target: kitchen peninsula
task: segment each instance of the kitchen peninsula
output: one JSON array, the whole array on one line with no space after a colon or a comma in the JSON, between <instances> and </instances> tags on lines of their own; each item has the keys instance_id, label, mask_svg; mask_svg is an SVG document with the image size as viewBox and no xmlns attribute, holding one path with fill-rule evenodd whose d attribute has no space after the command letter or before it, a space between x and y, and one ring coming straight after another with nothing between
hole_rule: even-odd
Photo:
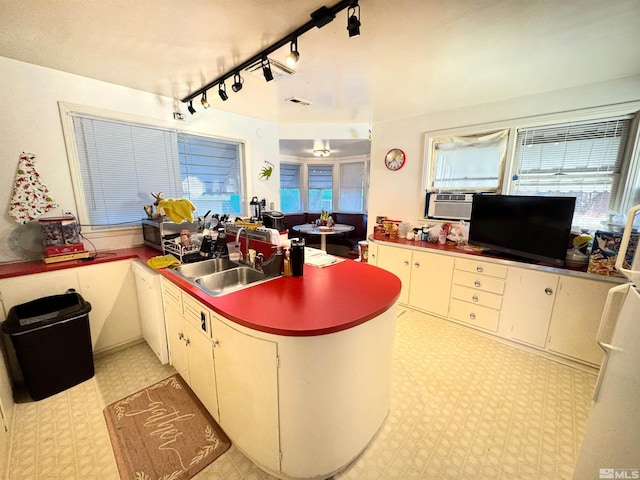
<instances>
[{"instance_id":1,"label":"kitchen peninsula","mask_svg":"<svg viewBox=\"0 0 640 480\"><path fill-rule=\"evenodd\" d=\"M325 479L344 468L364 450L381 426L390 410L391 366L396 316L396 304L401 288L400 280L394 275L372 265L346 260L324 268L305 266L303 277L282 277L226 295L213 297L196 288L168 269L161 269L164 310L172 365L184 378L238 448L258 466L272 475L285 479ZM15 264L0 267L0 278L5 277L0 289L16 276L50 272L50 266L27 261L21 268ZM157 253L145 248L128 250L126 255L102 256L92 262L128 262L144 260ZM71 269L81 271L92 261L68 265ZM91 295L82 292L87 300L92 301Z\"/></svg>"}]
</instances>

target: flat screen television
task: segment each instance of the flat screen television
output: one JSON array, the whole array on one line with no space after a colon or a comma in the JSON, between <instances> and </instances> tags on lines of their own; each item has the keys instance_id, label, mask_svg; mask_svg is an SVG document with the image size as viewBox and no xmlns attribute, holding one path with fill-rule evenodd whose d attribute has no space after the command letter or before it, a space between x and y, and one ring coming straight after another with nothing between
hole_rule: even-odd
<instances>
[{"instance_id":1,"label":"flat screen television","mask_svg":"<svg viewBox=\"0 0 640 480\"><path fill-rule=\"evenodd\" d=\"M469 223L469 244L486 248L486 253L509 258L511 257L527 259L563 267L567 251L572 221L575 207L575 197L528 196L507 195L475 194L473 200Z\"/></svg>"}]
</instances>

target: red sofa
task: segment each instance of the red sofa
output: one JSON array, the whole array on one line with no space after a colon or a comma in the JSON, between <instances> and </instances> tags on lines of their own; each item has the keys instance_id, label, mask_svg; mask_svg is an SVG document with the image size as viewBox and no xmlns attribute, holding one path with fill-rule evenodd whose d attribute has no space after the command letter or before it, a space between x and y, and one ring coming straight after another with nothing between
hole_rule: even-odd
<instances>
[{"instance_id":1,"label":"red sofa","mask_svg":"<svg viewBox=\"0 0 640 480\"><path fill-rule=\"evenodd\" d=\"M366 239L368 214L348 213L333 212L331 215L335 223L350 225L354 226L354 230L343 234L327 235L327 252L333 254L349 258L357 258L359 254L358 251L358 242ZM288 234L289 238L298 238L299 234L291 228L296 225L312 223L319 218L320 213L300 213L298 214L284 214L284 219L285 227L289 230ZM316 247L321 243L318 235L302 235L308 245Z\"/></svg>"}]
</instances>

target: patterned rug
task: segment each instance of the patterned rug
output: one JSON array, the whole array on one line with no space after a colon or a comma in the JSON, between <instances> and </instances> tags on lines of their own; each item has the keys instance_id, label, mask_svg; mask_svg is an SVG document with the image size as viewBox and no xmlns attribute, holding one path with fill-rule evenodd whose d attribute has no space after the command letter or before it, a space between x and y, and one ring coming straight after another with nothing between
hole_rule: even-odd
<instances>
[{"instance_id":1,"label":"patterned rug","mask_svg":"<svg viewBox=\"0 0 640 480\"><path fill-rule=\"evenodd\" d=\"M105 407L104 414L111 442L121 479L125 480L189 479L226 451L230 446L230 441L189 387L179 375L174 375Z\"/></svg>"}]
</instances>

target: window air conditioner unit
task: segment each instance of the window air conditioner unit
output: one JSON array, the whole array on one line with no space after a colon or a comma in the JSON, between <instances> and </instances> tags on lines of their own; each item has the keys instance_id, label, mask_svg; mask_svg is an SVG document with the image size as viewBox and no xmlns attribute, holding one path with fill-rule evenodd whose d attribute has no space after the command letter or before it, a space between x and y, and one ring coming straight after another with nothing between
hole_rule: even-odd
<instances>
[{"instance_id":1,"label":"window air conditioner unit","mask_svg":"<svg viewBox=\"0 0 640 480\"><path fill-rule=\"evenodd\" d=\"M425 217L437 219L458 220L469 220L471 212L473 198L473 194L465 194L437 193L429 192L426 194L425 213Z\"/></svg>"}]
</instances>

